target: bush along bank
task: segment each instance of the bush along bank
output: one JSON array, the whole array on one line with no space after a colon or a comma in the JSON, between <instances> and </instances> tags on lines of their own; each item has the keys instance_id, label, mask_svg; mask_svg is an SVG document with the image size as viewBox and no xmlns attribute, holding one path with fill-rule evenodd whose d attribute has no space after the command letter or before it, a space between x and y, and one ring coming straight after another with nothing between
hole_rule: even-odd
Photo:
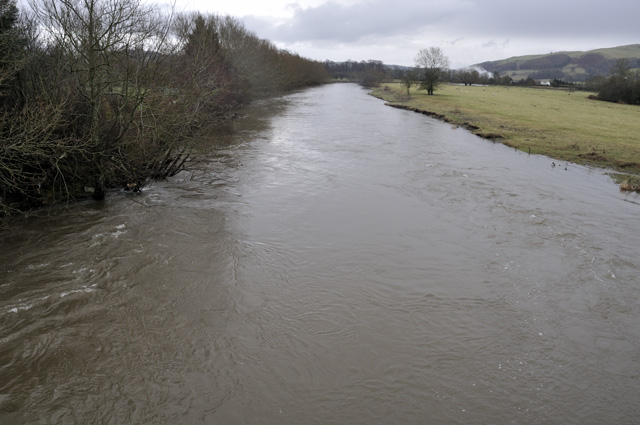
<instances>
[{"instance_id":1,"label":"bush along bank","mask_svg":"<svg viewBox=\"0 0 640 425\"><path fill-rule=\"evenodd\" d=\"M325 82L327 77L324 65L277 48L249 31L237 19L213 15L165 13L158 6L125 0L88 0L82 3L59 0L39 0L32 2L29 10L19 10L14 0L0 0L0 165L0 218L22 210L90 197L101 200L109 188L139 190L151 179L165 178L182 170L191 158L194 142L209 139L210 130L235 117L234 110L255 99Z\"/></svg>"}]
</instances>

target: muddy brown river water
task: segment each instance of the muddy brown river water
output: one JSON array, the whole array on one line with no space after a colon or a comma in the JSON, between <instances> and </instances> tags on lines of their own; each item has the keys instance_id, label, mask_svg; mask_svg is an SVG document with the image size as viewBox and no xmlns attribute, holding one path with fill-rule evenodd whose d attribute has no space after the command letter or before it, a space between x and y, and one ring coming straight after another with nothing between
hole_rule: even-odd
<instances>
[{"instance_id":1,"label":"muddy brown river water","mask_svg":"<svg viewBox=\"0 0 640 425\"><path fill-rule=\"evenodd\" d=\"M0 232L0 424L640 424L640 197L619 192L605 172L574 165L551 167L551 159L515 151L424 116L387 107L355 85L343 84L310 89L252 107L202 163L168 181L156 183L132 199L113 192L104 204L89 202L19 220L13 229Z\"/></svg>"}]
</instances>

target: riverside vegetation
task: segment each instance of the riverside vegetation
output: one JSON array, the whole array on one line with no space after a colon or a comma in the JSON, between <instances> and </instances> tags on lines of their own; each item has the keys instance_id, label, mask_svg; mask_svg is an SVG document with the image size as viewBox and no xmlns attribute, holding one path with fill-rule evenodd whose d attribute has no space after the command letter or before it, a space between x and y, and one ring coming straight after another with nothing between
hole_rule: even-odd
<instances>
[{"instance_id":1,"label":"riverside vegetation","mask_svg":"<svg viewBox=\"0 0 640 425\"><path fill-rule=\"evenodd\" d=\"M139 0L33 0L27 9L19 10L14 0L0 0L0 220L14 212L45 205L50 205L90 196L101 200L109 188L139 189L151 179L170 176L185 168L196 140L211 144L211 129L234 118L236 108L254 99L325 82L327 74L323 64L277 48L271 42L258 38L234 18L199 14L177 14L165 7L143 3Z\"/></svg>"},{"instance_id":2,"label":"riverside vegetation","mask_svg":"<svg viewBox=\"0 0 640 425\"><path fill-rule=\"evenodd\" d=\"M408 96L405 86L397 83L386 83L375 89L371 94L387 101L389 105L424 113L468 129L481 137L502 142L506 145L527 152L544 155L559 160L594 166L611 168L619 173L613 176L621 185L621 189L640 191L640 137L640 110L638 106L596 101L589 93L566 90L520 87L443 85L435 96L428 96L426 92L418 91Z\"/></svg>"}]
</instances>

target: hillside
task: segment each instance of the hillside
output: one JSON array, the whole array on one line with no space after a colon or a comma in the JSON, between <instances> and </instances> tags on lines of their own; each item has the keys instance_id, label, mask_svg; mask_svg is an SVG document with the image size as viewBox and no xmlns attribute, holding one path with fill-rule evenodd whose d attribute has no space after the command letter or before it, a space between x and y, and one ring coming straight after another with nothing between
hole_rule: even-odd
<instances>
[{"instance_id":1,"label":"hillside","mask_svg":"<svg viewBox=\"0 0 640 425\"><path fill-rule=\"evenodd\" d=\"M474 65L482 68L490 72L498 72L502 75L509 75L515 80L530 77L537 79L552 79L556 78L568 81L584 81L594 76L599 75L607 76L614 63L621 58L628 58L633 68L640 68L640 44L634 44L620 47L598 49L585 52L576 51L570 52L555 52L547 54L512 57L507 59L485 62Z\"/></svg>"}]
</instances>

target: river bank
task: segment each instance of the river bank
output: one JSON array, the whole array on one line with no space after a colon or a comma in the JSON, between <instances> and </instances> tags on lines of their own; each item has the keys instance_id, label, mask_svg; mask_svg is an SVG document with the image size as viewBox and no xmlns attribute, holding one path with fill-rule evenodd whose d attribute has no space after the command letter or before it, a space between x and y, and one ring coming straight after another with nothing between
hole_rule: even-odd
<instances>
[{"instance_id":1,"label":"river bank","mask_svg":"<svg viewBox=\"0 0 640 425\"><path fill-rule=\"evenodd\" d=\"M372 91L372 95L386 101L389 106L419 112L465 128L477 135L529 153L545 155L557 160L598 167L609 168L618 172L613 177L621 185L621 189L640 191L640 141L637 136L640 132L639 110L635 106L615 104L588 99L590 93L547 89L495 86L464 86L444 85L431 97L426 92L413 90L409 97L406 93L406 88L398 84L385 84Z\"/></svg>"}]
</instances>

